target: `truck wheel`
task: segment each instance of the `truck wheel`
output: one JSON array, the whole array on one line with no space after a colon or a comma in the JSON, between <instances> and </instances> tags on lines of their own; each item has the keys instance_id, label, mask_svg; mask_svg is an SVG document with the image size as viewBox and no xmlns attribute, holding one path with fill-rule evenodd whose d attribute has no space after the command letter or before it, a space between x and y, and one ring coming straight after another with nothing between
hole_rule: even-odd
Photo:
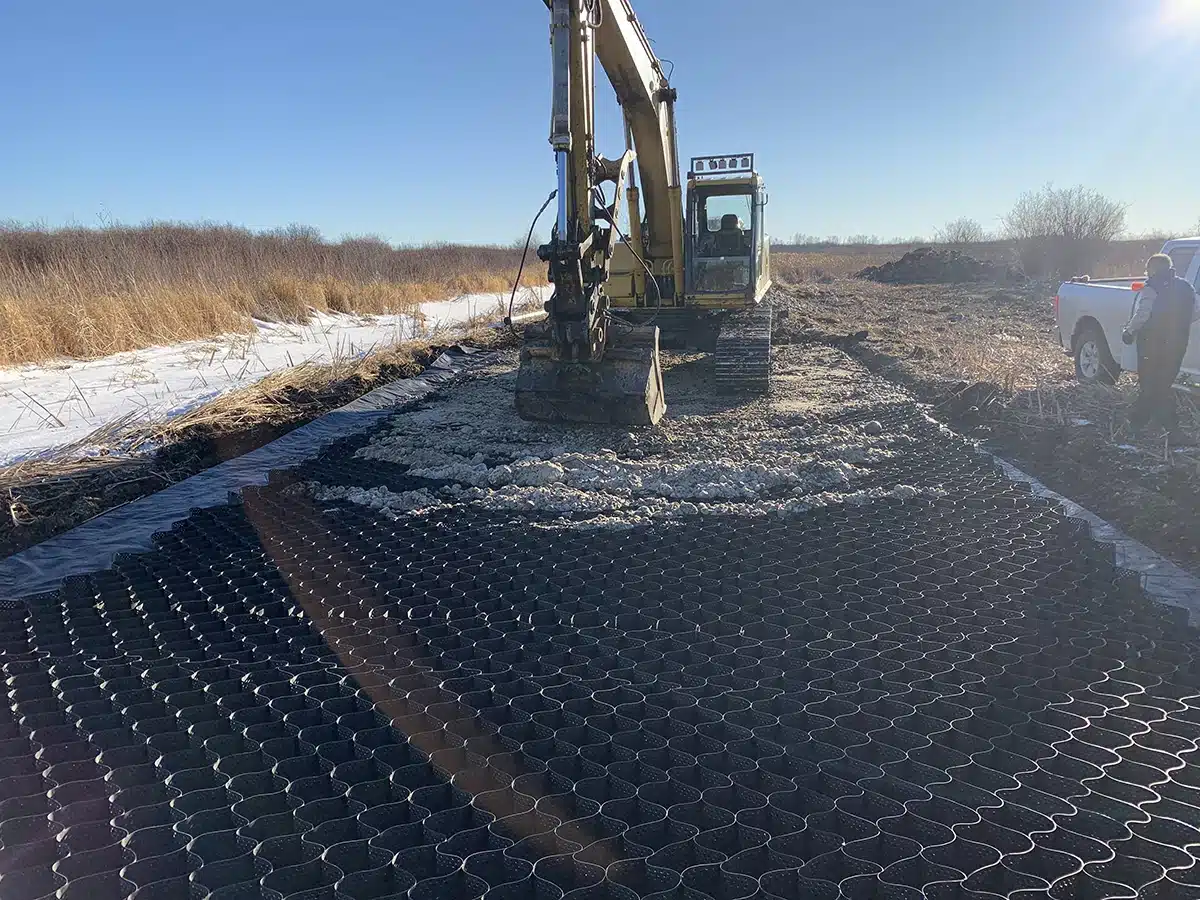
<instances>
[{"instance_id":1,"label":"truck wheel","mask_svg":"<svg viewBox=\"0 0 1200 900\"><path fill-rule=\"evenodd\" d=\"M1095 325L1087 325L1075 339L1074 350L1075 371L1078 379L1083 382L1110 385L1115 384L1121 369L1111 355L1107 341L1101 329Z\"/></svg>"}]
</instances>

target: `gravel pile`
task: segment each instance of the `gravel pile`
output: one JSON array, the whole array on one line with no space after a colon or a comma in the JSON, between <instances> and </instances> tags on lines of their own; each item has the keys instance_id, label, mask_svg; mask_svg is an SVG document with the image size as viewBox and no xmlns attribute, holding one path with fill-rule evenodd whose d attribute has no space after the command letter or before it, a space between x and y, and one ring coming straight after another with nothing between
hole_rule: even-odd
<instances>
[{"instance_id":1,"label":"gravel pile","mask_svg":"<svg viewBox=\"0 0 1200 900\"><path fill-rule=\"evenodd\" d=\"M385 487L356 488L310 483L303 488L321 501L343 500L369 507L392 519L419 515L451 505L469 504L488 509L549 514L602 526L633 525L650 519L716 515L795 515L835 503L857 504L934 495L937 489L908 485L862 486L875 467L904 453L915 439L905 432L889 432L876 419L840 425L825 419L827 412L887 407L898 399L893 389L871 379L849 377L845 355L825 347L787 348L796 358L783 366L772 401L723 406L706 385L685 377L673 383L667 419L658 427L642 431L539 424L522 421L512 408L513 370L500 365L487 376L452 388L425 408L398 415L357 457L404 467L408 476L429 482L428 488L394 492Z\"/></svg>"},{"instance_id":2,"label":"gravel pile","mask_svg":"<svg viewBox=\"0 0 1200 900\"><path fill-rule=\"evenodd\" d=\"M984 260L979 260L958 251L923 247L909 252L898 260L890 261L879 266L870 266L858 272L855 277L884 283L899 284L944 284L978 282L1020 284L1026 281L1025 275L1015 268Z\"/></svg>"}]
</instances>

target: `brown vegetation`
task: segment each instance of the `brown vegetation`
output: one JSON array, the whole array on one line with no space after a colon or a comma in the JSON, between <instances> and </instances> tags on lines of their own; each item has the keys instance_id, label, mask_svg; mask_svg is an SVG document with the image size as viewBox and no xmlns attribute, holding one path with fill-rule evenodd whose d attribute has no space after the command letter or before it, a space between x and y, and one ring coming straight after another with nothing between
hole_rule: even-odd
<instances>
[{"instance_id":1,"label":"brown vegetation","mask_svg":"<svg viewBox=\"0 0 1200 900\"><path fill-rule=\"evenodd\" d=\"M1080 274L1104 275L1096 268L1108 262L1115 243L1134 244L1134 240L1116 242L1126 231L1125 224L1128 205L1083 185L1061 188L1048 184L1042 188L1022 193L1009 211L1001 217L996 240L989 240L986 230L978 221L967 217L958 218L935 230L934 244L969 246L974 257L1019 268L1033 279L1054 278L1061 280ZM797 233L788 249L808 252L846 249L859 252L879 250L882 246L876 237L856 234L845 241L835 235L823 240ZM931 244L925 238L898 239L884 245L898 256L916 247ZM985 249L1003 252L1004 259L982 256ZM1155 239L1161 244L1162 236L1146 234L1136 244Z\"/></svg>"},{"instance_id":2,"label":"brown vegetation","mask_svg":"<svg viewBox=\"0 0 1200 900\"><path fill-rule=\"evenodd\" d=\"M779 246L772 248L770 262L772 275L775 279L786 283L829 282L837 278L848 277L869 265L879 265L902 255L901 246L893 247L864 245L860 247L848 246L817 250L798 249L793 251Z\"/></svg>"},{"instance_id":3,"label":"brown vegetation","mask_svg":"<svg viewBox=\"0 0 1200 900\"><path fill-rule=\"evenodd\" d=\"M776 245L772 248L771 263L773 273L781 279L792 283L829 280L850 275L866 267L897 259L907 252L927 244L877 244L803 245ZM1086 273L1095 277L1117 277L1142 273L1147 258L1162 247L1162 239L1132 239L1112 241L1103 247L1101 253ZM956 247L978 259L1014 266L1022 265L1017 241L994 240ZM1029 273L1039 278L1042 273Z\"/></svg>"},{"instance_id":4,"label":"brown vegetation","mask_svg":"<svg viewBox=\"0 0 1200 900\"><path fill-rule=\"evenodd\" d=\"M1109 244L1125 230L1126 205L1083 186L1059 188L1048 185L1041 189L1022 194L1012 209L1003 219L1003 234L1015 241L1023 268L1033 277L1052 276L1063 278L1086 273L1103 257Z\"/></svg>"},{"instance_id":5,"label":"brown vegetation","mask_svg":"<svg viewBox=\"0 0 1200 900\"><path fill-rule=\"evenodd\" d=\"M46 230L11 226L0 227L0 366L39 362L55 357L92 358L122 351L252 329L252 318L275 321L305 321L313 310L369 314L411 311L417 303L470 293L503 292L510 288L520 260L519 249L445 244L396 249L378 238L355 238L332 243L303 227L261 234L230 226L191 226L157 223L138 227ZM542 275L537 266L526 268L526 284Z\"/></svg>"},{"instance_id":6,"label":"brown vegetation","mask_svg":"<svg viewBox=\"0 0 1200 900\"><path fill-rule=\"evenodd\" d=\"M939 243L952 244L973 244L980 243L986 240L987 236L983 227L978 221L967 217L962 217L951 221L935 232L936 237Z\"/></svg>"}]
</instances>

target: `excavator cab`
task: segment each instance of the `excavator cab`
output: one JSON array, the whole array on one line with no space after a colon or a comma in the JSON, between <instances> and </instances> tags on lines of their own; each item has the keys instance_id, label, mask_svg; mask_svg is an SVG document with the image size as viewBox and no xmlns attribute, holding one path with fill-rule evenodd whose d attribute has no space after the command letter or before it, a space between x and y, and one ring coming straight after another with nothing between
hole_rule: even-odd
<instances>
[{"instance_id":1,"label":"excavator cab","mask_svg":"<svg viewBox=\"0 0 1200 900\"><path fill-rule=\"evenodd\" d=\"M763 209L767 201L762 179L754 170L754 154L693 158L688 181L685 291L697 306L741 309L755 304L769 286L768 248Z\"/></svg>"}]
</instances>

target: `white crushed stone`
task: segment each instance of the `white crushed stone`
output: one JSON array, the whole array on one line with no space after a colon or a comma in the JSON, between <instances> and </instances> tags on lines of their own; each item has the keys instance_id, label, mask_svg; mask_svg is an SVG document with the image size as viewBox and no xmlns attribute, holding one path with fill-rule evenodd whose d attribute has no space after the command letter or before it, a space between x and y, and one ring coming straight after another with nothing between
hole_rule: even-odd
<instances>
[{"instance_id":1,"label":"white crushed stone","mask_svg":"<svg viewBox=\"0 0 1200 900\"><path fill-rule=\"evenodd\" d=\"M561 486L538 487L527 491L511 484L496 490L450 486L439 489L444 501L423 490L395 493L382 486L370 489L350 488L309 483L303 487L318 501L345 500L377 510L388 518L399 519L458 504L472 504L485 509L500 511L554 513L564 516L592 514L590 519L570 524L631 527L653 520L701 516L790 516L841 504L860 506L889 499L912 500L918 497L932 499L946 494L941 488L904 485L847 492L828 491L780 501L771 500L754 504L671 502L656 498L642 502L610 494L581 491Z\"/></svg>"},{"instance_id":2,"label":"white crushed stone","mask_svg":"<svg viewBox=\"0 0 1200 900\"><path fill-rule=\"evenodd\" d=\"M390 518L400 518L407 514L420 514L447 505L425 489L395 493L383 487L366 489L357 487L329 486L310 481L303 486L315 499L321 502L343 500L377 510Z\"/></svg>"},{"instance_id":3,"label":"white crushed stone","mask_svg":"<svg viewBox=\"0 0 1200 900\"><path fill-rule=\"evenodd\" d=\"M457 385L427 407L397 416L358 456L405 466L410 475L442 483L427 489L393 493L382 487L370 489L308 486L316 498L362 504L393 518L418 515L449 506L469 505L485 509L557 515L574 528L585 518L591 527L628 527L649 521L706 515L789 516L836 504L861 505L891 499L904 501L941 496L937 487L908 485L859 489L855 485L877 465L904 453L917 440L902 429L888 430L877 418L856 424L831 424L815 415L850 409L879 409L902 396L884 382L848 371L845 358L826 348L804 349L798 376L779 385L771 399L731 407L716 404L708 392L677 390L670 398L668 417L656 428L637 431L525 422L515 415L512 397L515 373L510 365L499 366L487 377Z\"/></svg>"}]
</instances>

